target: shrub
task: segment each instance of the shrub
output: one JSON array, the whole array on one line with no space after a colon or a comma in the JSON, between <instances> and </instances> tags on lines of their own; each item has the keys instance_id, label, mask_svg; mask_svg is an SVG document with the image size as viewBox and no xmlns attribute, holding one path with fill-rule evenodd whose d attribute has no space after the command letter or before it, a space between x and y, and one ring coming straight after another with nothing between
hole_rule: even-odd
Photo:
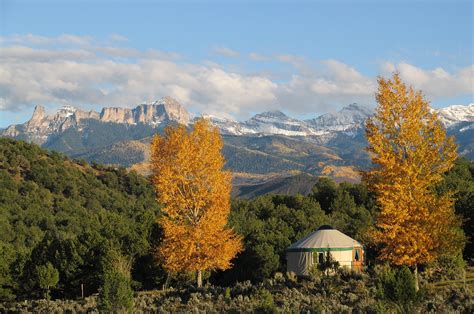
<instances>
[{"instance_id":1,"label":"shrub","mask_svg":"<svg viewBox=\"0 0 474 314\"><path fill-rule=\"evenodd\" d=\"M338 270L340 266L338 262L334 259L330 251L328 251L324 254L324 258L323 263L316 264L320 271L321 271L327 276L334 273Z\"/></svg>"},{"instance_id":2,"label":"shrub","mask_svg":"<svg viewBox=\"0 0 474 314\"><path fill-rule=\"evenodd\" d=\"M106 259L103 266L103 283L99 293L99 307L101 311L109 313L111 312L118 313L132 312L133 304L133 291L131 287L131 276L130 278L131 261L122 256L118 251L113 250L106 254Z\"/></svg>"},{"instance_id":3,"label":"shrub","mask_svg":"<svg viewBox=\"0 0 474 314\"><path fill-rule=\"evenodd\" d=\"M230 287L227 287L225 290L225 294L224 296L226 300L230 300L231 298L231 291Z\"/></svg>"},{"instance_id":4,"label":"shrub","mask_svg":"<svg viewBox=\"0 0 474 314\"><path fill-rule=\"evenodd\" d=\"M394 294L395 276L395 270L391 268L387 263L382 265L376 265L374 269L376 280L376 284L378 297L384 299L388 299Z\"/></svg>"},{"instance_id":5,"label":"shrub","mask_svg":"<svg viewBox=\"0 0 474 314\"><path fill-rule=\"evenodd\" d=\"M45 265L37 266L35 270L36 270L37 281L38 285L44 291L44 297L49 300L50 298L50 291L51 287L55 287L59 281L59 273L57 269L49 262Z\"/></svg>"},{"instance_id":6,"label":"shrub","mask_svg":"<svg viewBox=\"0 0 474 314\"><path fill-rule=\"evenodd\" d=\"M394 302L396 311L407 312L411 312L415 311L415 308L421 298L421 292L417 293L415 286L415 280L413 275L406 265L399 269L392 268L387 264L383 265L377 265L374 270L376 274L376 282L378 297L384 300Z\"/></svg>"},{"instance_id":7,"label":"shrub","mask_svg":"<svg viewBox=\"0 0 474 314\"><path fill-rule=\"evenodd\" d=\"M466 263L463 259L461 253L457 254L441 256L429 265L425 273L426 276L429 281L450 280L457 280L462 279L465 273L465 269Z\"/></svg>"},{"instance_id":8,"label":"shrub","mask_svg":"<svg viewBox=\"0 0 474 314\"><path fill-rule=\"evenodd\" d=\"M316 280L316 281L321 279L323 273L320 268L318 264L311 266L308 270L309 277L314 280Z\"/></svg>"},{"instance_id":9,"label":"shrub","mask_svg":"<svg viewBox=\"0 0 474 314\"><path fill-rule=\"evenodd\" d=\"M415 280L411 272L408 267L404 266L397 272L395 279L394 292L393 297L394 295L394 301L403 302L412 302L416 300L417 294L415 286Z\"/></svg>"},{"instance_id":10,"label":"shrub","mask_svg":"<svg viewBox=\"0 0 474 314\"><path fill-rule=\"evenodd\" d=\"M264 288L262 288L258 290L257 294L260 304L258 309L265 312L266 313L271 313L276 312L276 307L275 307L273 295L272 296L271 292Z\"/></svg>"},{"instance_id":11,"label":"shrub","mask_svg":"<svg viewBox=\"0 0 474 314\"><path fill-rule=\"evenodd\" d=\"M286 277L288 281L293 282L297 282L297 277L295 273L291 271L287 272L286 273Z\"/></svg>"}]
</instances>

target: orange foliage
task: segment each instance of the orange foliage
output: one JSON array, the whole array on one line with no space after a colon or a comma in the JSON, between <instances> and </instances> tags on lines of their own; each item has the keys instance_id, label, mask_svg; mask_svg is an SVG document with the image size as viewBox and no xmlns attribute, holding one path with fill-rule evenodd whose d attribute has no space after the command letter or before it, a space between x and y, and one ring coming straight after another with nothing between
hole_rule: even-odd
<instances>
[{"instance_id":1,"label":"orange foliage","mask_svg":"<svg viewBox=\"0 0 474 314\"><path fill-rule=\"evenodd\" d=\"M188 132L183 125L167 127L164 136L156 135L153 140L151 148L152 157L153 179L159 202L163 205L163 215L160 222L164 232L164 239L158 251L158 257L163 263L165 268L170 271L192 271L226 269L231 266L230 260L242 249L241 238L230 229L225 227L227 223L230 207L231 173L222 170L224 163L224 159L221 153L223 142L216 128L211 128L208 122L202 119L195 123L192 131Z\"/></svg>"},{"instance_id":2,"label":"orange foliage","mask_svg":"<svg viewBox=\"0 0 474 314\"><path fill-rule=\"evenodd\" d=\"M379 86L376 98L378 106L374 117L368 120L366 127L366 133L369 144L368 150L372 155L372 160L376 167L364 175L365 179L377 194L377 201L380 209L375 228L370 235L374 243L381 245L380 258L393 264L414 266L431 261L436 257L459 249L462 244L463 237L458 228L460 222L454 214L452 194L438 195L434 189L435 185L443 180L443 174L451 168L457 155L453 138L447 137L445 130L435 113L430 111L429 104L420 92L407 87L401 80L397 73L389 80L379 78L378 82Z\"/></svg>"}]
</instances>

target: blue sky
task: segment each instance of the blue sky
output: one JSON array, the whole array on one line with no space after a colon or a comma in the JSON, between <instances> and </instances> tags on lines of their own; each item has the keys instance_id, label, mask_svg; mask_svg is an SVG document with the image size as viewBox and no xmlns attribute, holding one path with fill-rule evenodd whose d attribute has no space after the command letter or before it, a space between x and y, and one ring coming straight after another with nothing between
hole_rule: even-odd
<instances>
[{"instance_id":1,"label":"blue sky","mask_svg":"<svg viewBox=\"0 0 474 314\"><path fill-rule=\"evenodd\" d=\"M337 109L352 102L374 105L375 77L388 74L397 69L407 82L423 90L435 107L473 102L473 5L471 1L172 1L14 1L2 0L0 6L0 127L27 120L35 104L44 104L51 110L67 103L89 109L97 109L106 105L127 106L169 95L178 99L191 111L223 115L243 120L258 111L277 109L293 115L306 117Z\"/></svg>"}]
</instances>

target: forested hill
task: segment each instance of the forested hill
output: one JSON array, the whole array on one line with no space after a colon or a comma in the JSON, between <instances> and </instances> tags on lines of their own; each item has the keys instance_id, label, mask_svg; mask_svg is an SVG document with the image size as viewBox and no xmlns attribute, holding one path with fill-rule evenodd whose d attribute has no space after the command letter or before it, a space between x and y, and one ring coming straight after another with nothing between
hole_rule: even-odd
<instances>
[{"instance_id":1,"label":"forested hill","mask_svg":"<svg viewBox=\"0 0 474 314\"><path fill-rule=\"evenodd\" d=\"M78 298L83 284L85 295L97 292L103 276L103 265L110 251L119 251L132 261L132 277L134 290L159 289L166 280L166 274L153 257L153 250L160 241L160 230L156 223L159 210L151 183L146 178L122 168L111 168L74 161L58 153L44 150L35 145L7 139L0 139L0 301L16 297L17 299L42 297L42 291L39 287L39 268L51 264L59 274L59 283L52 291L52 298ZM310 177L300 181L302 187L307 184L309 195L267 195L233 201L228 224L243 236L245 249L233 262L233 267L222 273L213 273L209 281L227 284L248 280L261 281L286 269L285 248L295 241L315 230L318 226L329 223L341 231L358 240L372 224L375 211L373 196L363 184L342 183L338 184L326 178L315 181ZM436 188L441 191L454 189L456 212L463 217L463 230L470 238L473 233L472 207L474 196L474 162L460 158L454 167L446 176L446 181ZM178 286L186 282L186 274L173 274L170 279ZM468 261L473 256L474 248L471 241L463 252ZM279 193L291 192L278 186L270 185L272 191ZM268 192L265 185L259 192Z\"/></svg>"},{"instance_id":2,"label":"forested hill","mask_svg":"<svg viewBox=\"0 0 474 314\"><path fill-rule=\"evenodd\" d=\"M81 283L85 284L86 291L96 291L98 284L101 258L107 248L114 247L133 256L141 256L150 251L151 236L159 209L155 199L152 185L143 177L123 169L110 168L76 162L58 153L46 151L35 145L7 139L0 139L0 295L4 297L13 291L17 294L28 293L35 284L34 266L52 262L59 271L60 282L59 291L77 290Z\"/></svg>"}]
</instances>

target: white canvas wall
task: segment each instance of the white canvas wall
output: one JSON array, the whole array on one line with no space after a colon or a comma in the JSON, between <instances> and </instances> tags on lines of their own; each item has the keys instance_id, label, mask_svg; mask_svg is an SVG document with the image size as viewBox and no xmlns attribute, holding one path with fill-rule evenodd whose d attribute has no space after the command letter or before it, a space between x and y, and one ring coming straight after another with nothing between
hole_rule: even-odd
<instances>
[{"instance_id":1,"label":"white canvas wall","mask_svg":"<svg viewBox=\"0 0 474 314\"><path fill-rule=\"evenodd\" d=\"M287 271L289 272L293 272L297 275L306 275L308 274L308 270L311 265L311 252L288 252L286 253L287 265Z\"/></svg>"},{"instance_id":2,"label":"white canvas wall","mask_svg":"<svg viewBox=\"0 0 474 314\"><path fill-rule=\"evenodd\" d=\"M286 252L287 264L287 271L291 271L298 275L308 275L308 269L313 266L313 262L317 264L317 258L315 254L314 262L312 256L313 252ZM334 260L338 262L341 267L346 267L350 269L352 266L353 253L352 250L346 250L344 251L331 251L330 253ZM325 252L322 254L326 254Z\"/></svg>"}]
</instances>

